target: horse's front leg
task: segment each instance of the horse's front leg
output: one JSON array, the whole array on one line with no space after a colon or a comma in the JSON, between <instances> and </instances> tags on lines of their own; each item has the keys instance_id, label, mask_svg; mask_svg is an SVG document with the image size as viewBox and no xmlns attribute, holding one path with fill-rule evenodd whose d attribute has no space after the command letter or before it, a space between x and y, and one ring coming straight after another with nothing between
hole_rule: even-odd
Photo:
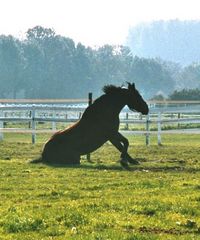
<instances>
[{"instance_id":1,"label":"horse's front leg","mask_svg":"<svg viewBox=\"0 0 200 240\"><path fill-rule=\"evenodd\" d=\"M121 153L121 159L120 161L122 165L127 167L128 165L128 163L135 164L139 164L139 162L131 157L128 153L127 151L128 151L129 142L127 138L126 138L121 134L117 132L117 133L112 135L109 140Z\"/></svg>"}]
</instances>

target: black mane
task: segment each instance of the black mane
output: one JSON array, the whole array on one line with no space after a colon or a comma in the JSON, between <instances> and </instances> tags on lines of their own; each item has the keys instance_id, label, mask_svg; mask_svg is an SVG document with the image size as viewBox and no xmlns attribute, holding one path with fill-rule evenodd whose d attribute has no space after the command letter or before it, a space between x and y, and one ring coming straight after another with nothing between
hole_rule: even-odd
<instances>
[{"instance_id":1,"label":"black mane","mask_svg":"<svg viewBox=\"0 0 200 240\"><path fill-rule=\"evenodd\" d=\"M104 90L102 91L106 94L109 94L119 92L120 89L121 91L121 88L114 85L105 85L102 90Z\"/></svg>"}]
</instances>

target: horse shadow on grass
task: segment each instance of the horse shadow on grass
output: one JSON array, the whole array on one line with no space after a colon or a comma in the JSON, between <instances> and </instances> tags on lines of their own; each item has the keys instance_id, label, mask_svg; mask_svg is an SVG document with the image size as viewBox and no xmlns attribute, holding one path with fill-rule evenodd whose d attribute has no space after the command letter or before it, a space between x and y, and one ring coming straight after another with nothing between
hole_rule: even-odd
<instances>
[{"instance_id":1,"label":"horse shadow on grass","mask_svg":"<svg viewBox=\"0 0 200 240\"><path fill-rule=\"evenodd\" d=\"M162 163L164 163L168 162L170 164L168 165L160 165L161 161L157 160L158 161L149 161L146 159L137 158L137 160L141 163L138 165L131 165L131 164L127 167L123 167L120 163L119 161L115 163L111 164L104 163L100 163L93 161L88 161L84 160L80 165L59 164L45 163L41 163L43 164L53 168L57 168L76 169L90 170L109 171L121 171L142 172L182 172L195 173L200 172L200 167L195 167L186 165L185 162L178 161L167 161ZM144 165L147 163L149 164L154 163L153 165L147 165L149 166ZM159 163L156 166L155 163Z\"/></svg>"}]
</instances>

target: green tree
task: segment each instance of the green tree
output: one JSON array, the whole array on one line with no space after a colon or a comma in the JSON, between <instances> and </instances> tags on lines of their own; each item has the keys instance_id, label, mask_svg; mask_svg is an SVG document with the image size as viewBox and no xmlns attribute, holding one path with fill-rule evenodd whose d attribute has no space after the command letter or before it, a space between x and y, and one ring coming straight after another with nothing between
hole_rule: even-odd
<instances>
[{"instance_id":1,"label":"green tree","mask_svg":"<svg viewBox=\"0 0 200 240\"><path fill-rule=\"evenodd\" d=\"M145 97L150 98L154 95L162 93L162 95L167 95L169 94L171 89L174 90L175 83L174 82L169 71L160 63L154 59L148 59L135 57L132 62L131 68L129 73L133 80L141 91Z\"/></svg>"},{"instance_id":2,"label":"green tree","mask_svg":"<svg viewBox=\"0 0 200 240\"><path fill-rule=\"evenodd\" d=\"M47 28L43 28L38 26L34 28L27 31L27 38L28 46L30 47L29 51L35 51L35 57L31 57L28 53L27 57L30 68L26 70L29 75L29 85L33 87L31 91L36 93L31 96L46 98L64 98L71 97L70 85L70 81L72 81L73 71L74 67L73 66L74 63L75 47L73 40L55 34L54 30ZM34 80L33 74L36 72L37 76Z\"/></svg>"},{"instance_id":3,"label":"green tree","mask_svg":"<svg viewBox=\"0 0 200 240\"><path fill-rule=\"evenodd\" d=\"M45 62L43 49L36 42L34 43L30 43L29 41L25 41L23 45L24 55L25 60L24 71L24 79L25 97L28 98L40 98L42 97L41 92L41 84L45 78L43 69L44 71Z\"/></svg>"},{"instance_id":4,"label":"green tree","mask_svg":"<svg viewBox=\"0 0 200 240\"><path fill-rule=\"evenodd\" d=\"M17 97L17 93L23 88L23 80L22 82L23 67L24 61L21 47L21 43L16 39L11 36L0 36L0 78L1 88L0 93L2 97L10 97L15 98Z\"/></svg>"},{"instance_id":5,"label":"green tree","mask_svg":"<svg viewBox=\"0 0 200 240\"><path fill-rule=\"evenodd\" d=\"M34 26L36 27L27 30L26 35L27 39L30 41L43 41L45 39L49 39L55 36L56 35L55 32L52 28L45 28L41 26Z\"/></svg>"},{"instance_id":6,"label":"green tree","mask_svg":"<svg viewBox=\"0 0 200 240\"><path fill-rule=\"evenodd\" d=\"M180 89L186 88L189 89L200 88L200 64L192 64L188 66L183 68L183 69L180 73L177 80L176 85L177 83L177 88Z\"/></svg>"},{"instance_id":7,"label":"green tree","mask_svg":"<svg viewBox=\"0 0 200 240\"><path fill-rule=\"evenodd\" d=\"M200 101L200 89L196 88L197 89L184 89L179 91L175 90L169 97L170 100L195 100Z\"/></svg>"}]
</instances>

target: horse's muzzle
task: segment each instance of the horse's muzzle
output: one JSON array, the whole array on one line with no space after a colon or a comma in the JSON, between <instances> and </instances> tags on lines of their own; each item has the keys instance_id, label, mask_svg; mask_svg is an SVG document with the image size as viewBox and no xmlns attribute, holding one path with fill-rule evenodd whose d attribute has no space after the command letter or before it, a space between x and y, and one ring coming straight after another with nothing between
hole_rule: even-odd
<instances>
[{"instance_id":1,"label":"horse's muzzle","mask_svg":"<svg viewBox=\"0 0 200 240\"><path fill-rule=\"evenodd\" d=\"M142 114L144 115L148 115L149 111L148 105L143 109Z\"/></svg>"}]
</instances>

